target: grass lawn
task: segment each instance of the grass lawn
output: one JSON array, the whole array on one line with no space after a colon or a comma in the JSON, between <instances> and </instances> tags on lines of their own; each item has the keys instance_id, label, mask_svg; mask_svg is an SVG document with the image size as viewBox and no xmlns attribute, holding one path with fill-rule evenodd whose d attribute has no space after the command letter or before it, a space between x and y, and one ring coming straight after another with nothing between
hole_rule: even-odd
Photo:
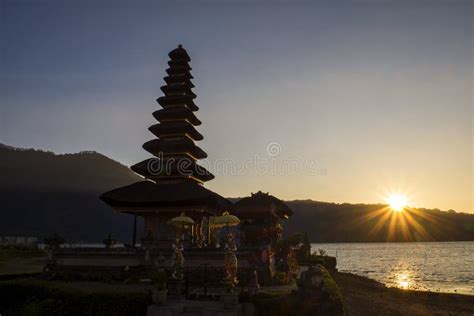
<instances>
[{"instance_id":1,"label":"grass lawn","mask_svg":"<svg viewBox=\"0 0 474 316\"><path fill-rule=\"evenodd\" d=\"M43 268L46 263L46 255L44 251L38 250L24 250L4 249L0 249L0 275L16 274L31 273L41 272Z\"/></svg>"},{"instance_id":2,"label":"grass lawn","mask_svg":"<svg viewBox=\"0 0 474 316\"><path fill-rule=\"evenodd\" d=\"M146 315L146 310L149 302L146 289L142 288L124 286L94 282L62 282L28 279L16 279L14 280L0 281L0 309L2 315L55 316L67 315L72 316L92 315L113 316L141 316Z\"/></svg>"}]
</instances>

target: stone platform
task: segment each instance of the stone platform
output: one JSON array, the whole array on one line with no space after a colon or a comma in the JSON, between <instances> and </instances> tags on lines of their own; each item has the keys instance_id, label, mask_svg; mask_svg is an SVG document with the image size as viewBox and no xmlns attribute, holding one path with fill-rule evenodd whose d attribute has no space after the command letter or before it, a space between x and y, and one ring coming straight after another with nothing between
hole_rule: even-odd
<instances>
[{"instance_id":1,"label":"stone platform","mask_svg":"<svg viewBox=\"0 0 474 316\"><path fill-rule=\"evenodd\" d=\"M249 303L238 304L232 309L225 309L223 303L218 301L181 300L183 301L170 301L165 305L161 306L153 305L148 306L147 316L253 316L255 313L253 304Z\"/></svg>"},{"instance_id":2,"label":"stone platform","mask_svg":"<svg viewBox=\"0 0 474 316\"><path fill-rule=\"evenodd\" d=\"M54 258L57 266L64 268L74 268L87 267L88 269L101 268L113 268L141 266L154 263L161 256L165 257L164 266L171 266L171 249L154 249L150 251L149 258L149 262L146 262L145 250L141 249L136 249L114 248L110 249L98 248L62 248L54 252ZM184 252L186 267L195 267L206 264L216 267L223 267L224 263L224 253L223 249L213 248L203 248L199 249L186 249ZM252 250L242 249L236 253L239 260L239 267L245 268L251 266L250 261L252 258Z\"/></svg>"}]
</instances>

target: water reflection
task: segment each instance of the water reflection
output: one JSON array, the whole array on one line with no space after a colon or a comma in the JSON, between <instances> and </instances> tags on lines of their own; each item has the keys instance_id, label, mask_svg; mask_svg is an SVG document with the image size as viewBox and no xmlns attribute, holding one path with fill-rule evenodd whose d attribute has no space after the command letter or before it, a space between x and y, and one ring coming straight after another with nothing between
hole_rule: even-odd
<instances>
[{"instance_id":1,"label":"water reflection","mask_svg":"<svg viewBox=\"0 0 474 316\"><path fill-rule=\"evenodd\" d=\"M412 276L413 275L413 271L406 270L402 270L398 271L393 271L392 277L388 278L393 280L393 282L392 286L403 289L413 289L417 288L415 281L417 279Z\"/></svg>"},{"instance_id":2,"label":"water reflection","mask_svg":"<svg viewBox=\"0 0 474 316\"><path fill-rule=\"evenodd\" d=\"M403 274L399 276L400 280L398 282L399 287L403 289L408 289L410 285L410 283L407 279L406 281L407 276Z\"/></svg>"},{"instance_id":3,"label":"water reflection","mask_svg":"<svg viewBox=\"0 0 474 316\"><path fill-rule=\"evenodd\" d=\"M416 268L413 267L404 260L400 260L400 261L391 267L385 282L386 286L394 287L402 289L419 289L420 285L418 284L418 280L420 280L420 276L417 272Z\"/></svg>"},{"instance_id":4,"label":"water reflection","mask_svg":"<svg viewBox=\"0 0 474 316\"><path fill-rule=\"evenodd\" d=\"M320 244L313 244L313 250L325 249L329 255L337 257L338 270L342 272L350 272L375 279L391 287L413 290L423 290L469 294L474 296L474 242L447 242L443 243L434 242L430 243L386 243Z\"/></svg>"}]
</instances>

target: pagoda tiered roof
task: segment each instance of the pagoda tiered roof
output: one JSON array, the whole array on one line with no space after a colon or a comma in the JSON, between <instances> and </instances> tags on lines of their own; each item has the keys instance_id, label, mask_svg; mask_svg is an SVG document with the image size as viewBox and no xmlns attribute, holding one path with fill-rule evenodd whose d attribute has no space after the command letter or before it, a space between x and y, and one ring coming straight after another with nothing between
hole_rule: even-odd
<instances>
[{"instance_id":1,"label":"pagoda tiered roof","mask_svg":"<svg viewBox=\"0 0 474 316\"><path fill-rule=\"evenodd\" d=\"M196 96L193 92L190 58L185 49L181 45L169 53L169 68L165 71L168 75L164 78L166 85L160 87L164 94L156 100L162 108L152 113L158 123L149 127L150 132L157 137L143 144L143 148L156 157L147 159L132 166L132 170L144 177L147 181L140 182L104 193L100 198L116 209L124 209L132 213L142 209L150 209L161 210L165 208L174 208L176 212L188 207L204 208L213 213L218 214L232 205L229 201L217 194L203 187L203 183L215 177L203 167L197 164L197 160L206 158L207 154L193 142L203 140L203 136L195 129L202 122L193 114L199 109L194 102Z\"/></svg>"},{"instance_id":2,"label":"pagoda tiered roof","mask_svg":"<svg viewBox=\"0 0 474 316\"><path fill-rule=\"evenodd\" d=\"M170 158L168 157L177 158L187 157L194 160L207 158L207 154L201 149L195 145L193 141L186 137L181 139L154 139L147 142L143 144L143 148L149 152L157 157Z\"/></svg>"},{"instance_id":3,"label":"pagoda tiered roof","mask_svg":"<svg viewBox=\"0 0 474 316\"><path fill-rule=\"evenodd\" d=\"M167 181L172 178L177 179L181 178L181 174L187 174L193 177L198 181L203 182L211 180L215 177L207 169L193 162L177 160L169 160L164 164L157 158L150 158L131 166L132 170L146 178L158 182L163 181ZM167 174L167 177L163 178L163 174Z\"/></svg>"},{"instance_id":4,"label":"pagoda tiered roof","mask_svg":"<svg viewBox=\"0 0 474 316\"><path fill-rule=\"evenodd\" d=\"M170 212L174 213L178 211L189 210L203 211L216 210L224 210L232 207L231 202L219 195L192 181L185 181L173 183L155 183L148 181L142 181L107 192L102 195L101 199L114 208L125 212L136 213L136 211L146 211L151 210L161 212Z\"/></svg>"},{"instance_id":5,"label":"pagoda tiered roof","mask_svg":"<svg viewBox=\"0 0 474 316\"><path fill-rule=\"evenodd\" d=\"M197 96L192 92L192 88L191 86L187 86L183 84L179 85L167 85L163 86L160 88L163 92L165 95L182 94L186 94L194 98Z\"/></svg>"},{"instance_id":6,"label":"pagoda tiered roof","mask_svg":"<svg viewBox=\"0 0 474 316\"><path fill-rule=\"evenodd\" d=\"M186 121L190 122L193 126L197 126L201 124L201 122L190 109L182 107L174 107L176 108L171 108L156 110L158 111L153 112L153 116L161 123L169 121Z\"/></svg>"},{"instance_id":7,"label":"pagoda tiered roof","mask_svg":"<svg viewBox=\"0 0 474 316\"><path fill-rule=\"evenodd\" d=\"M159 175L155 174L149 179L154 181L169 180L191 180L199 182L207 181L213 177L208 171L197 173L203 167L196 167L195 161L206 158L207 154L193 142L204 139L202 135L194 127L201 123L194 114L199 109L193 101L197 96L191 90L193 86L190 80L193 78L190 72L192 68L189 64L191 59L185 49L181 45L169 53L170 61L168 62L169 68L165 71L169 74L164 78L167 84L160 88L165 94L156 100L164 108L153 113L159 124L152 125L149 129L157 138L143 144L143 148L159 159L164 163L171 159L175 161L189 160L188 167L183 174L179 174L179 168L173 167L171 169L163 168L163 172ZM146 177L152 174L143 169L144 163L140 163L140 174Z\"/></svg>"},{"instance_id":8,"label":"pagoda tiered roof","mask_svg":"<svg viewBox=\"0 0 474 316\"><path fill-rule=\"evenodd\" d=\"M184 130L186 136L195 141L203 140L203 136L196 130L192 124L186 121L172 121L166 122L166 121L162 123L150 126L149 129L154 135L158 137L175 136L180 136Z\"/></svg>"},{"instance_id":9,"label":"pagoda tiered roof","mask_svg":"<svg viewBox=\"0 0 474 316\"><path fill-rule=\"evenodd\" d=\"M171 107L184 106L188 108L193 111L198 111L199 109L194 103L192 100L194 97L186 95L166 95L168 96L164 96L157 99L157 101L164 109Z\"/></svg>"}]
</instances>

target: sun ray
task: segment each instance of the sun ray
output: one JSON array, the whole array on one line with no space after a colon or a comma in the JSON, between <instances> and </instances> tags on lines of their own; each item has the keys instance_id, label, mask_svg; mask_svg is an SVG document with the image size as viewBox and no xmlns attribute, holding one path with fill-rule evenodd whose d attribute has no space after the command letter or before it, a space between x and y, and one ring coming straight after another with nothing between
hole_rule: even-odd
<instances>
[{"instance_id":1,"label":"sun ray","mask_svg":"<svg viewBox=\"0 0 474 316\"><path fill-rule=\"evenodd\" d=\"M397 214L401 216L399 216L399 221L400 225L404 240L407 241L413 241L413 238L411 233L410 228L407 222L405 217L405 213L401 213Z\"/></svg>"},{"instance_id":2,"label":"sun ray","mask_svg":"<svg viewBox=\"0 0 474 316\"><path fill-rule=\"evenodd\" d=\"M440 225L443 223L450 223L444 219L433 215L426 212L422 210L416 209L410 209L411 212L415 215L423 218L429 221L434 224L439 225Z\"/></svg>"},{"instance_id":3,"label":"sun ray","mask_svg":"<svg viewBox=\"0 0 474 316\"><path fill-rule=\"evenodd\" d=\"M387 221L392 214L391 212L387 212L383 215L382 215L374 226L369 232L368 235L371 236L375 235L381 230L383 226Z\"/></svg>"},{"instance_id":4,"label":"sun ray","mask_svg":"<svg viewBox=\"0 0 474 316\"><path fill-rule=\"evenodd\" d=\"M408 223L416 230L416 232L420 234L423 239L423 241L432 241L433 239L432 237L424 227L420 224L418 222L408 211L404 213Z\"/></svg>"},{"instance_id":5,"label":"sun ray","mask_svg":"<svg viewBox=\"0 0 474 316\"><path fill-rule=\"evenodd\" d=\"M391 216L389 226L387 232L387 241L392 241L395 239L394 236L396 228L397 220L397 215L399 214L391 212Z\"/></svg>"},{"instance_id":6,"label":"sun ray","mask_svg":"<svg viewBox=\"0 0 474 316\"><path fill-rule=\"evenodd\" d=\"M352 225L361 225L366 223L375 218L383 215L388 211L389 207L387 206L386 206L382 208L371 212L367 214L365 214L359 218L353 221Z\"/></svg>"},{"instance_id":7,"label":"sun ray","mask_svg":"<svg viewBox=\"0 0 474 316\"><path fill-rule=\"evenodd\" d=\"M427 226L431 229L441 232L449 231L449 226L442 223L449 224L441 216L439 219L436 213L430 213L422 209L413 208L409 206L409 200L406 194L393 192L386 197L387 204L378 209L373 209L367 212L360 214L351 221L351 225L357 226L366 225L370 226L367 236L381 238L380 233L382 230L386 241L413 241L417 240L432 241L433 237L430 234Z\"/></svg>"},{"instance_id":8,"label":"sun ray","mask_svg":"<svg viewBox=\"0 0 474 316\"><path fill-rule=\"evenodd\" d=\"M444 219L442 218L437 217L422 210L416 209L409 209L408 212L410 212L413 218L418 217L423 220L423 219L427 221L431 224L431 229L435 231L437 232L435 233L441 233L446 232L446 228L450 223Z\"/></svg>"}]
</instances>

